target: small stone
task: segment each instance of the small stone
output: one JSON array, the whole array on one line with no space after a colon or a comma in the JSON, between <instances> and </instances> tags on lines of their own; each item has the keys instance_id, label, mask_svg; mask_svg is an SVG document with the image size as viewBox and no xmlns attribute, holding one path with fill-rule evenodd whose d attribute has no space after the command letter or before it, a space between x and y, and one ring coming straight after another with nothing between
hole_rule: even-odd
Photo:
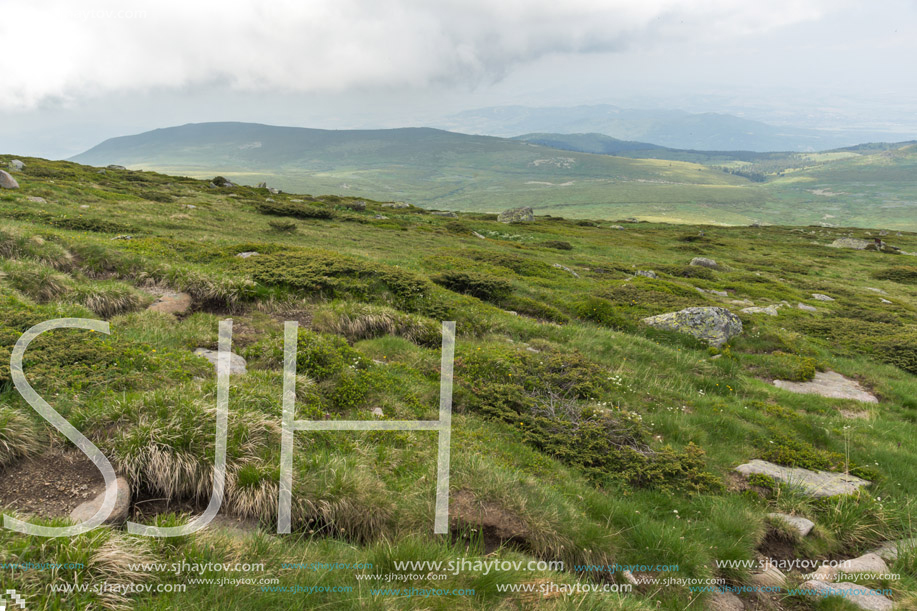
<instances>
[{"instance_id":1,"label":"small stone","mask_svg":"<svg viewBox=\"0 0 917 611\"><path fill-rule=\"evenodd\" d=\"M455 212L449 211L435 211L431 212L432 215L445 217L452 218L457 218L457 214Z\"/></svg>"},{"instance_id":2,"label":"small stone","mask_svg":"<svg viewBox=\"0 0 917 611\"><path fill-rule=\"evenodd\" d=\"M35 196L28 196L27 199L29 202L41 204L47 204L47 200L41 197Z\"/></svg>"},{"instance_id":3,"label":"small stone","mask_svg":"<svg viewBox=\"0 0 917 611\"><path fill-rule=\"evenodd\" d=\"M658 278L657 274L651 270L638 270L635 272L635 276L639 276L654 279Z\"/></svg>"},{"instance_id":4,"label":"small stone","mask_svg":"<svg viewBox=\"0 0 917 611\"><path fill-rule=\"evenodd\" d=\"M815 572L813 577L817 580L827 582L834 582L839 574L844 573L870 573L885 574L889 572L889 568L885 561L878 554L868 553L860 557L821 566Z\"/></svg>"},{"instance_id":5,"label":"small stone","mask_svg":"<svg viewBox=\"0 0 917 611\"><path fill-rule=\"evenodd\" d=\"M812 296L815 300L827 302L835 301L835 299L827 295L822 294L818 293L813 293Z\"/></svg>"},{"instance_id":6,"label":"small stone","mask_svg":"<svg viewBox=\"0 0 917 611\"><path fill-rule=\"evenodd\" d=\"M768 306L757 306L747 307L740 310L740 312L748 314L765 314L771 316L778 316L778 307L775 305L770 305Z\"/></svg>"},{"instance_id":7,"label":"small stone","mask_svg":"<svg viewBox=\"0 0 917 611\"><path fill-rule=\"evenodd\" d=\"M553 263L552 267L568 272L576 278L577 278L581 277L575 271L565 266L558 263Z\"/></svg>"},{"instance_id":8,"label":"small stone","mask_svg":"<svg viewBox=\"0 0 917 611\"><path fill-rule=\"evenodd\" d=\"M790 515L783 513L769 513L767 517L780 520L786 523L795 529L801 537L805 537L810 533L814 526L814 522L803 517Z\"/></svg>"},{"instance_id":9,"label":"small stone","mask_svg":"<svg viewBox=\"0 0 917 611\"><path fill-rule=\"evenodd\" d=\"M873 287L866 287L865 290L866 290L880 294L887 295L886 291L882 289Z\"/></svg>"},{"instance_id":10,"label":"small stone","mask_svg":"<svg viewBox=\"0 0 917 611\"><path fill-rule=\"evenodd\" d=\"M384 413L382 409L380 407L376 407L374 408L373 408L371 413L375 416L378 417L384 417Z\"/></svg>"},{"instance_id":11,"label":"small stone","mask_svg":"<svg viewBox=\"0 0 917 611\"><path fill-rule=\"evenodd\" d=\"M241 258L246 259L250 257L255 256L259 254L257 251L244 251L246 252L241 252L235 255L236 257L240 257Z\"/></svg>"},{"instance_id":12,"label":"small stone","mask_svg":"<svg viewBox=\"0 0 917 611\"><path fill-rule=\"evenodd\" d=\"M123 235L118 235L110 239L115 240L129 240L133 239L133 235L121 234Z\"/></svg>"},{"instance_id":13,"label":"small stone","mask_svg":"<svg viewBox=\"0 0 917 611\"><path fill-rule=\"evenodd\" d=\"M885 304L889 304L893 303L893 302L884 298L880 298L880 302Z\"/></svg>"},{"instance_id":14,"label":"small stone","mask_svg":"<svg viewBox=\"0 0 917 611\"><path fill-rule=\"evenodd\" d=\"M192 204L185 204L184 203L183 208L188 209L196 209L197 206Z\"/></svg>"},{"instance_id":15,"label":"small stone","mask_svg":"<svg viewBox=\"0 0 917 611\"><path fill-rule=\"evenodd\" d=\"M127 520L130 503L130 488L126 479L119 476L116 480L116 499L115 504L110 514L103 522L103 524L112 525L119 525ZM82 503L71 512L70 517L74 522L85 522L94 516L102 506L105 498L105 492L104 490L92 500Z\"/></svg>"},{"instance_id":16,"label":"small stone","mask_svg":"<svg viewBox=\"0 0 917 611\"><path fill-rule=\"evenodd\" d=\"M745 608L744 604L740 598L731 592L717 591L706 600L706 607L707 611L743 611Z\"/></svg>"},{"instance_id":17,"label":"small stone","mask_svg":"<svg viewBox=\"0 0 917 611\"><path fill-rule=\"evenodd\" d=\"M500 213L497 220L502 223L511 223L534 222L534 215L532 207L521 207L505 210Z\"/></svg>"},{"instance_id":18,"label":"small stone","mask_svg":"<svg viewBox=\"0 0 917 611\"><path fill-rule=\"evenodd\" d=\"M764 588L781 588L785 586L786 578L784 574L779 569L769 564L766 569L758 573L755 573L750 576L750 582L754 585Z\"/></svg>"},{"instance_id":19,"label":"small stone","mask_svg":"<svg viewBox=\"0 0 917 611\"><path fill-rule=\"evenodd\" d=\"M78 206L81 209L88 209L91 207L88 205L84 205L86 204Z\"/></svg>"},{"instance_id":20,"label":"small stone","mask_svg":"<svg viewBox=\"0 0 917 611\"><path fill-rule=\"evenodd\" d=\"M231 352L229 354L229 369L230 375L238 375L245 374L247 370L246 361L243 357ZM205 348L197 348L193 353L199 356L202 356L213 364L216 369L218 366L218 351Z\"/></svg>"},{"instance_id":21,"label":"small stone","mask_svg":"<svg viewBox=\"0 0 917 611\"><path fill-rule=\"evenodd\" d=\"M376 214L373 218L376 220L387 220L389 217L379 214Z\"/></svg>"},{"instance_id":22,"label":"small stone","mask_svg":"<svg viewBox=\"0 0 917 611\"><path fill-rule=\"evenodd\" d=\"M613 229L618 230L622 230L626 229L622 226L620 225L611 225L610 228Z\"/></svg>"},{"instance_id":23,"label":"small stone","mask_svg":"<svg viewBox=\"0 0 917 611\"><path fill-rule=\"evenodd\" d=\"M797 308L804 311L811 312L817 312L817 308L813 306L806 304L800 302L800 303L797 304Z\"/></svg>"},{"instance_id":24,"label":"small stone","mask_svg":"<svg viewBox=\"0 0 917 611\"><path fill-rule=\"evenodd\" d=\"M864 250L872 244L872 242L865 240L853 238L838 238L832 242L829 246L835 248L845 248L859 250Z\"/></svg>"},{"instance_id":25,"label":"small stone","mask_svg":"<svg viewBox=\"0 0 917 611\"><path fill-rule=\"evenodd\" d=\"M811 580L803 583L799 588L804 591L810 591L819 598L834 596L841 598L866 611L893 611L894 603L889 599L878 592L857 584L848 582L836 583L828 583L818 580Z\"/></svg>"},{"instance_id":26,"label":"small stone","mask_svg":"<svg viewBox=\"0 0 917 611\"><path fill-rule=\"evenodd\" d=\"M475 231L472 231L472 235L480 239L486 239L485 236L484 236L479 233Z\"/></svg>"},{"instance_id":27,"label":"small stone","mask_svg":"<svg viewBox=\"0 0 917 611\"><path fill-rule=\"evenodd\" d=\"M723 297L727 297L728 296L728 292L726 291L714 290L710 289L709 293L719 296Z\"/></svg>"},{"instance_id":28,"label":"small stone","mask_svg":"<svg viewBox=\"0 0 917 611\"><path fill-rule=\"evenodd\" d=\"M715 260L709 258L701 257L694 257L689 264L692 266L696 266L705 267L711 269L719 269L718 265Z\"/></svg>"},{"instance_id":29,"label":"small stone","mask_svg":"<svg viewBox=\"0 0 917 611\"><path fill-rule=\"evenodd\" d=\"M0 188L7 189L18 189L19 185L17 181L6 171L0 170Z\"/></svg>"}]
</instances>

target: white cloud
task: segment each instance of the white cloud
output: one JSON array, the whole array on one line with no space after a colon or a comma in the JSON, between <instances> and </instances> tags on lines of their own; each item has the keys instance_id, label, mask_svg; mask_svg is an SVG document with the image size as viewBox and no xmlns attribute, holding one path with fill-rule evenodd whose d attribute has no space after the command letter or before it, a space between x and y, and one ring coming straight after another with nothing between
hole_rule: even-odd
<instances>
[{"instance_id":1,"label":"white cloud","mask_svg":"<svg viewBox=\"0 0 917 611\"><path fill-rule=\"evenodd\" d=\"M342 92L384 88L422 87L437 82L468 84L497 81L514 67L552 54L612 52L668 40L736 38L817 18L836 4L823 1L774 0L764 3L741 0L562 0L292 0L219 2L163 0L141 2L102 0L80 2L36 0L4 3L0 25L0 57L4 57L0 109L22 110L105 94L194 87L218 84L242 91Z\"/></svg>"}]
</instances>

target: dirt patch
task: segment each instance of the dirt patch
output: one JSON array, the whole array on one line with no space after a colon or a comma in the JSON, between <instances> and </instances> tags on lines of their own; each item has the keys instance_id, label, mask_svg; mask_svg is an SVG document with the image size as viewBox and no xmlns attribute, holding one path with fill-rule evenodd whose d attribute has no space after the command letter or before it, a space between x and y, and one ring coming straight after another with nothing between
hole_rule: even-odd
<instances>
[{"instance_id":1,"label":"dirt patch","mask_svg":"<svg viewBox=\"0 0 917 611\"><path fill-rule=\"evenodd\" d=\"M46 517L65 517L80 504L93 498L104 490L104 480L97 467L81 451L53 449L40 456L20 461L7 467L0 475L0 505L24 514Z\"/></svg>"},{"instance_id":2,"label":"dirt patch","mask_svg":"<svg viewBox=\"0 0 917 611\"><path fill-rule=\"evenodd\" d=\"M776 530L769 529L762 542L758 545L757 550L764 556L772 560L787 561L796 558L796 552L795 543L790 539L784 536Z\"/></svg>"},{"instance_id":3,"label":"dirt patch","mask_svg":"<svg viewBox=\"0 0 917 611\"><path fill-rule=\"evenodd\" d=\"M521 518L493 501L479 501L470 491L461 490L452 495L450 503L450 517L453 532L464 538L470 537L467 531L471 530L470 534L482 536L485 553L489 553L508 543L512 543L524 548L530 533Z\"/></svg>"}]
</instances>

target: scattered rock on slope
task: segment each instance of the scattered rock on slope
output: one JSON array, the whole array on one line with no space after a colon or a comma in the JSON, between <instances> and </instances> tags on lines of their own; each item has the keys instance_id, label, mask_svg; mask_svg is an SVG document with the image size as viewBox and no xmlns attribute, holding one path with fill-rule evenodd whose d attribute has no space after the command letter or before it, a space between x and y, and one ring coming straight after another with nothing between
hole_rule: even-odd
<instances>
[{"instance_id":1,"label":"scattered rock on slope","mask_svg":"<svg viewBox=\"0 0 917 611\"><path fill-rule=\"evenodd\" d=\"M192 302L191 296L187 293L170 291L165 291L155 302L147 308L151 311L181 315L187 313L190 309Z\"/></svg>"},{"instance_id":2,"label":"scattered rock on slope","mask_svg":"<svg viewBox=\"0 0 917 611\"><path fill-rule=\"evenodd\" d=\"M756 474L768 476L775 480L798 488L810 496L817 498L839 495L851 494L859 488L872 482L847 474L822 471L813 471L806 469L781 466L767 461L756 459L735 468L737 472L745 476Z\"/></svg>"},{"instance_id":3,"label":"scattered rock on slope","mask_svg":"<svg viewBox=\"0 0 917 611\"><path fill-rule=\"evenodd\" d=\"M18 189L19 185L17 181L7 172L3 170L0 170L0 188L9 189Z\"/></svg>"},{"instance_id":4,"label":"scattered rock on slope","mask_svg":"<svg viewBox=\"0 0 917 611\"><path fill-rule=\"evenodd\" d=\"M917 553L917 538L913 538L896 541L888 541L869 552L878 556L887 562L895 562L901 553Z\"/></svg>"},{"instance_id":5,"label":"scattered rock on slope","mask_svg":"<svg viewBox=\"0 0 917 611\"><path fill-rule=\"evenodd\" d=\"M742 332L742 321L734 314L723 307L691 307L680 311L662 314L642 319L643 323L658 329L676 331L688 334L706 342L712 346L719 347Z\"/></svg>"},{"instance_id":6,"label":"scattered rock on slope","mask_svg":"<svg viewBox=\"0 0 917 611\"><path fill-rule=\"evenodd\" d=\"M26 165L19 159L10 161L9 166L11 170L18 171L22 171Z\"/></svg>"},{"instance_id":7,"label":"scattered rock on slope","mask_svg":"<svg viewBox=\"0 0 917 611\"><path fill-rule=\"evenodd\" d=\"M747 307L740 310L742 313L751 314L766 314L770 316L778 316L778 309L776 305L770 305L768 306L757 306Z\"/></svg>"},{"instance_id":8,"label":"scattered rock on slope","mask_svg":"<svg viewBox=\"0 0 917 611\"><path fill-rule=\"evenodd\" d=\"M767 517L780 520L784 522L796 530L802 538L806 536L811 532L815 524L812 521L800 516L795 516L783 513L769 513Z\"/></svg>"},{"instance_id":9,"label":"scattered rock on slope","mask_svg":"<svg viewBox=\"0 0 917 611\"><path fill-rule=\"evenodd\" d=\"M654 271L650 270L637 270L635 273L636 276L640 276L648 278L654 279L658 277Z\"/></svg>"},{"instance_id":10,"label":"scattered rock on slope","mask_svg":"<svg viewBox=\"0 0 917 611\"><path fill-rule=\"evenodd\" d=\"M792 392L804 394L816 394L824 397L842 399L849 399L871 403L877 403L878 399L872 394L867 391L857 382L832 371L816 372L814 379L808 382L796 382L781 380L774 380L774 386Z\"/></svg>"},{"instance_id":11,"label":"scattered rock on slope","mask_svg":"<svg viewBox=\"0 0 917 611\"><path fill-rule=\"evenodd\" d=\"M884 560L876 554L872 553L868 553L857 558L840 561L829 564L825 564L818 568L813 576L816 580L828 582L835 581L839 573L871 573L884 574L889 573L889 568Z\"/></svg>"},{"instance_id":12,"label":"scattered rock on slope","mask_svg":"<svg viewBox=\"0 0 917 611\"><path fill-rule=\"evenodd\" d=\"M117 477L116 482L117 493L115 504L110 514L102 524L119 525L127 520L130 504L130 488L127 481L122 477ZM93 499L83 503L77 507L71 512L70 517L74 522L83 522L92 518L104 502L105 492L104 490Z\"/></svg>"},{"instance_id":13,"label":"scattered rock on slope","mask_svg":"<svg viewBox=\"0 0 917 611\"><path fill-rule=\"evenodd\" d=\"M859 250L865 250L871 243L865 240L854 238L838 238L828 246L836 248L845 248Z\"/></svg>"},{"instance_id":14,"label":"scattered rock on slope","mask_svg":"<svg viewBox=\"0 0 917 611\"><path fill-rule=\"evenodd\" d=\"M813 293L812 296L815 300L828 302L835 301L834 298L830 297L830 296L818 293Z\"/></svg>"},{"instance_id":15,"label":"scattered rock on slope","mask_svg":"<svg viewBox=\"0 0 917 611\"><path fill-rule=\"evenodd\" d=\"M238 375L245 374L247 370L247 364L245 359L239 355L231 352L229 353L230 361L230 375ZM194 353L205 358L214 365L215 369L218 367L218 351L205 348L197 348Z\"/></svg>"},{"instance_id":16,"label":"scattered rock on slope","mask_svg":"<svg viewBox=\"0 0 917 611\"><path fill-rule=\"evenodd\" d=\"M858 607L867 611L893 611L894 603L889 599L878 592L857 584L848 582L832 583L816 580L811 580L803 583L799 588L813 592L815 596L822 598L830 595L843 598Z\"/></svg>"},{"instance_id":17,"label":"scattered rock on slope","mask_svg":"<svg viewBox=\"0 0 917 611\"><path fill-rule=\"evenodd\" d=\"M521 207L519 208L509 209L500 213L498 217L498 221L504 223L527 222L534 222L534 215L532 207Z\"/></svg>"},{"instance_id":18,"label":"scattered rock on slope","mask_svg":"<svg viewBox=\"0 0 917 611\"><path fill-rule=\"evenodd\" d=\"M703 257L694 257L689 264L692 266L696 266L705 267L711 269L719 269L719 267L715 260L709 258Z\"/></svg>"}]
</instances>

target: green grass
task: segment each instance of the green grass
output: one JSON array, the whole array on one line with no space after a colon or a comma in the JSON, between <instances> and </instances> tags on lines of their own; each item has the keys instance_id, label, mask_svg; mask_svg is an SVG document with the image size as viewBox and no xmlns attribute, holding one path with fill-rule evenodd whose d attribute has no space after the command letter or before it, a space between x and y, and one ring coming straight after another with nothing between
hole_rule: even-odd
<instances>
[{"instance_id":1,"label":"green grass","mask_svg":"<svg viewBox=\"0 0 917 611\"><path fill-rule=\"evenodd\" d=\"M595 594L540 599L498 591L498 583L620 583L623 577L574 571L581 564L678 564L677 577L723 577L742 585L747 573L715 570L716 559L753 559L771 531L766 512L791 511L816 521L815 535L792 543L799 557L830 559L863 553L880 541L914 535L917 464L912 440L917 426L917 377L913 357L917 295L909 255L827 248L838 236L870 237L855 228L683 226L651 223L583 223L539 215L532 224L503 225L486 213L469 213L453 219L370 200L363 211L347 197L324 197L307 205L335 211L332 216L277 215L298 196L245 187L214 189L199 181L145 172L109 171L26 158L19 191L2 193L0 206L0 466L40 453L57 436L12 389L8 363L13 344L24 330L42 320L67 316L110 319L112 334L103 338L83 331L55 331L34 341L25 370L35 390L101 448L130 480L135 500L168 498L180 512L200 511L210 494L216 389L212 366L192 352L197 347L216 348L218 321L234 320L233 350L248 359L249 373L231 381L226 514L261 523L257 534L236 536L221 527L175 541L134 539L118 529L99 531L68 544L0 532L0 562L88 558L84 569L58 573L59 580L184 583L188 592L107 597L52 594L50 574L0 572L1 587L26 589L38 608L278 608L307 605L315 608L700 609L702 602L684 586L639 588L631 595ZM284 320L300 321L296 412L299 419L379 419L436 419L439 408L440 321L457 321L451 476L451 536L432 535L436 446L432 432L297 432L295 436L293 535L276 535ZM476 596L413 598L375 595L354 570L307 571L282 568L285 562L371 562L377 575L393 572L393 561L451 559L562 560L567 570L426 576L409 586L476 589ZM740 490L731 469L753 457L859 474L875 482L858 496L815 502L781 487ZM639 324L643 317L688 306L719 305L739 311L729 300L751 300L757 305L788 303L776 317L743 313L744 333L716 351L687 336L652 331ZM265 562L264 576L285 585L350 587L348 592L294 594L265 591L258 585L207 587L162 571L138 577L128 567L135 557L164 562ZM841 410L863 410L852 402L788 393L768 383L773 378L808 380L821 368L854 377L882 398L865 420L845 420ZM160 288L188 291L194 311L180 318L145 310ZM911 574L894 586L896 600L905 605L915 600ZM893 239L905 251L917 251L917 234L906 233ZM718 271L687 266L695 255L716 259ZM787 609L829 608L796 599L783 601ZM655 270L658 278L634 277L635 270ZM794 308L799 301L819 308L815 314ZM160 522L187 520L183 514L158 516ZM828 293L835 302L817 302L811 293Z\"/></svg>"}]
</instances>

